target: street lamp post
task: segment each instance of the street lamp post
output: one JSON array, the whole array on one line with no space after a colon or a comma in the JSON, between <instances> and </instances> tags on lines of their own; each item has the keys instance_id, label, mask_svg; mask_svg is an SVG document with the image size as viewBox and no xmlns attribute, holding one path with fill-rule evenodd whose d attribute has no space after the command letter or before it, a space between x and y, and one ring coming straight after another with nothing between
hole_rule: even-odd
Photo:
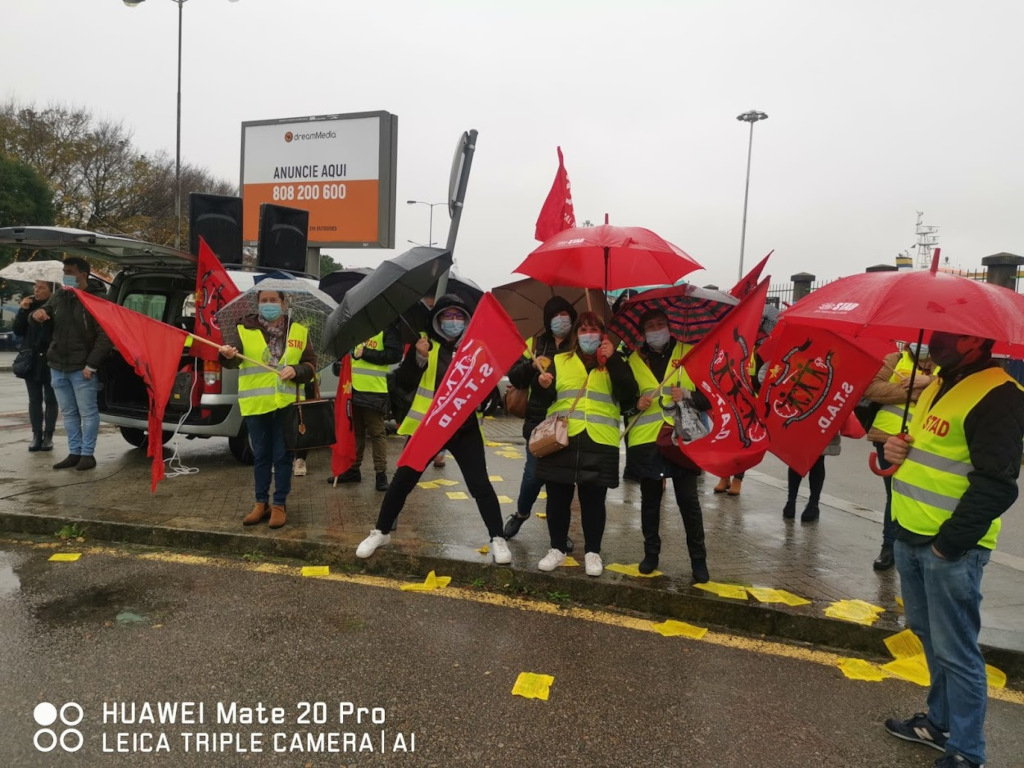
<instances>
[{"instance_id":1,"label":"street lamp post","mask_svg":"<svg viewBox=\"0 0 1024 768\"><path fill-rule=\"evenodd\" d=\"M429 221L428 243L429 247L433 247L435 244L432 238L432 227L433 207L441 205L447 205L447 202L433 203L415 200L408 200L407 205L422 204L428 206L430 210Z\"/></svg>"},{"instance_id":2,"label":"street lamp post","mask_svg":"<svg viewBox=\"0 0 1024 768\"><path fill-rule=\"evenodd\" d=\"M769 118L767 114L756 110L751 110L737 116L738 121L748 122L750 125L750 133L748 147L748 153L745 188L742 226L741 237L741 246L739 262L739 280L743 278L743 271L745 240L745 233L747 218L747 209L748 201L752 147L753 129L755 122Z\"/></svg>"},{"instance_id":3,"label":"street lamp post","mask_svg":"<svg viewBox=\"0 0 1024 768\"><path fill-rule=\"evenodd\" d=\"M175 208L176 226L174 242L175 249L180 249L180 240L182 225L182 217L181 204L182 200L181 177L181 100L183 5L188 0L170 0L178 5L178 32L177 65L176 123L175 189ZM125 6L132 8L136 7L146 0L123 0ZM231 2L238 2L238 0L227 0Z\"/></svg>"}]
</instances>

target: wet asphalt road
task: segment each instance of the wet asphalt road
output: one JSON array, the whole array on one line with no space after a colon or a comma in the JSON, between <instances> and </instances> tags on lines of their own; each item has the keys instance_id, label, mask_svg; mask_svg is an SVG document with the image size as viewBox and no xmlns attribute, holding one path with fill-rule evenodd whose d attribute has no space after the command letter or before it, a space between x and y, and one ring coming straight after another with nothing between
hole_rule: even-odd
<instances>
[{"instance_id":1,"label":"wet asphalt road","mask_svg":"<svg viewBox=\"0 0 1024 768\"><path fill-rule=\"evenodd\" d=\"M764 766L930 766L939 753L888 737L881 728L884 717L921 710L925 689L892 679L876 683L847 680L822 653L817 662L798 657L805 650L773 645L760 650L753 643L716 634L698 642L644 631L645 621L580 616L484 602L488 597L469 591L470 600L399 591L397 583L355 576L355 581L301 578L297 563L277 565L225 560L197 560L140 549L76 547L85 553L77 563L47 562L54 550L37 544L0 542L0 766L422 766ZM34 709L41 702L81 705L83 744L78 752L39 752L33 747ZM185 725L103 723L103 703L183 702L204 702L205 724ZM992 700L989 707L990 766L1024 765L1024 704ZM294 733L346 733L373 752L274 752L275 744L291 747ZM255 733L262 734L263 753L184 751L186 732L226 732L248 747ZM217 705L283 707L281 724L217 724ZM517 675L525 670L555 676L548 702L510 695ZM113 752L120 731L128 748L146 731L153 746L164 733L170 752ZM378 724L341 715L341 702L377 711ZM408 747L415 733L415 753L391 752L400 733ZM311 702L324 702L324 724L315 723L321 711Z\"/></svg>"}]
</instances>

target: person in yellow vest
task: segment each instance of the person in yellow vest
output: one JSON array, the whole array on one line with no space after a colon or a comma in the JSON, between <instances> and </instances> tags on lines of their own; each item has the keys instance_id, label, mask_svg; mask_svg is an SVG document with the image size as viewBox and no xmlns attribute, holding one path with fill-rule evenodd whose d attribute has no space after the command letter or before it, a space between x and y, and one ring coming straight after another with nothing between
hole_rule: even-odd
<instances>
[{"instance_id":1,"label":"person in yellow vest","mask_svg":"<svg viewBox=\"0 0 1024 768\"><path fill-rule=\"evenodd\" d=\"M618 486L620 427L623 407L630 408L637 400L637 385L633 373L624 357L607 338L603 321L590 310L579 315L572 351L556 354L548 371L538 376L537 383L541 390L540 397L548 402L547 415L568 414L568 447L537 460L536 475L547 487L547 523L551 548L538 564L541 571L552 571L564 563L571 516L570 508L574 495L578 493L584 537L584 564L586 575L596 577L604 571L600 553L606 519L606 490Z\"/></svg>"},{"instance_id":2,"label":"person in yellow vest","mask_svg":"<svg viewBox=\"0 0 1024 768\"><path fill-rule=\"evenodd\" d=\"M223 329L225 344L219 348L222 367L239 369L238 399L241 412L244 417L254 457L255 502L250 513L243 518L243 525L255 525L269 517L269 527L277 529L286 524L286 500L291 488L292 456L285 443L285 408L295 400L301 386L313 380L316 373L316 357L308 339L308 331L301 323L288 322L286 296L279 291L260 291L257 295L257 313L244 317L237 327ZM278 370L274 372L237 357L239 353ZM273 499L270 495L272 474L274 483Z\"/></svg>"},{"instance_id":3,"label":"person in yellow vest","mask_svg":"<svg viewBox=\"0 0 1024 768\"><path fill-rule=\"evenodd\" d=\"M418 429L430 406L437 388L445 379L450 365L468 324L471 313L466 303L455 294L446 294L434 303L426 337L422 337L412 345L395 373L395 384L406 390L416 390L409 412L399 426L399 434L410 436ZM445 446L459 465L470 494L474 499L491 541L491 551L495 563L506 564L511 563L511 553L503 536L500 506L488 473L479 416L470 416L448 439ZM379 547L390 543L390 535L407 498L422 476L422 472L408 466L399 466L382 501L375 528L357 547L356 557L369 558ZM497 394L492 392L487 404L497 406Z\"/></svg>"},{"instance_id":4,"label":"person in yellow vest","mask_svg":"<svg viewBox=\"0 0 1024 768\"><path fill-rule=\"evenodd\" d=\"M642 533L644 538L644 555L638 570L644 574L652 573L658 566L661 547L659 528L665 478L671 478L677 505L682 516L693 578L696 583L707 583L709 579L702 513L697 490L698 468L688 469L665 460L656 443L663 424L672 424L671 404L687 396L698 411L707 411L711 406L703 394L697 391L686 372L679 364L689 347L672 337L668 319L664 312L656 310L647 313L639 320L646 341L629 356L629 363L640 392L634 413L628 414L631 426L627 435L627 454L640 478L641 498L640 512ZM677 375L667 376L670 370L675 370Z\"/></svg>"},{"instance_id":5,"label":"person in yellow vest","mask_svg":"<svg viewBox=\"0 0 1024 768\"><path fill-rule=\"evenodd\" d=\"M914 377L914 387L908 423L912 423L914 406L924 390L931 382L935 375L928 345L922 344L918 353L916 344L910 344L901 352L892 352L886 356L880 369L865 391L864 397L879 405L878 410L867 433L867 439L874 444L880 468L886 469L891 465L884 459L884 444L888 438L900 432L910 379L909 378L914 362L913 355L919 354L918 369ZM879 556L873 561L873 569L881 571L891 569L895 563L893 550L896 534L896 527L892 520L891 513L892 492L891 477L885 476L883 480L886 493L883 521L883 540Z\"/></svg>"},{"instance_id":6,"label":"person in yellow vest","mask_svg":"<svg viewBox=\"0 0 1024 768\"><path fill-rule=\"evenodd\" d=\"M984 724L988 694L985 662L978 644L980 628L981 578L1001 531L1001 516L1017 499L1024 433L1024 390L990 358L993 341L976 336L934 332L929 340L930 354L940 373L919 397L907 441L892 436L885 442L885 459L899 467L893 478L892 516L897 525L894 551L908 626L922 641L930 675L927 712L906 720L886 719L885 728L896 737L930 746L946 753L935 766L973 768L985 764Z\"/></svg>"},{"instance_id":7,"label":"person in yellow vest","mask_svg":"<svg viewBox=\"0 0 1024 768\"><path fill-rule=\"evenodd\" d=\"M391 366L402 359L401 335L398 326L393 324L358 346L352 353L352 417L356 440L356 460L352 467L337 478L337 483L352 483L361 482L361 466L368 432L371 438L376 490L383 492L388 490L387 469L387 447L384 420L388 397L387 375ZM332 476L327 482L335 482Z\"/></svg>"}]
</instances>

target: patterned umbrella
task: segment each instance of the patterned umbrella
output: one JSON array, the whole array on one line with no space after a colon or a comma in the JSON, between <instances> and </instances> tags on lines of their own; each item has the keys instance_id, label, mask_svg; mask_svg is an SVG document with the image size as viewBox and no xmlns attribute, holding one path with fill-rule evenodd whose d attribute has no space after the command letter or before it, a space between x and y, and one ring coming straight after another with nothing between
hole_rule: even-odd
<instances>
[{"instance_id":1,"label":"patterned umbrella","mask_svg":"<svg viewBox=\"0 0 1024 768\"><path fill-rule=\"evenodd\" d=\"M681 285L641 293L626 302L609 322L609 331L621 337L632 350L644 343L644 335L640 319L650 311L659 310L666 314L673 337L687 344L696 344L739 302L737 298L718 290L702 288L692 285Z\"/></svg>"}]
</instances>

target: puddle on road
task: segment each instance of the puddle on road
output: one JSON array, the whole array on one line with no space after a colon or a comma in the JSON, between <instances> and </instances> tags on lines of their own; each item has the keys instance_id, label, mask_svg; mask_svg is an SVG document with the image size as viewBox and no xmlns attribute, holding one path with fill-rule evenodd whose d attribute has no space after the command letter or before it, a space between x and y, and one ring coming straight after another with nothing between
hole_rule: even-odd
<instances>
[{"instance_id":1,"label":"puddle on road","mask_svg":"<svg viewBox=\"0 0 1024 768\"><path fill-rule=\"evenodd\" d=\"M5 552L0 552L0 597L4 597L19 592L21 584L20 579L14 571L13 562L12 558Z\"/></svg>"},{"instance_id":2,"label":"puddle on road","mask_svg":"<svg viewBox=\"0 0 1024 768\"><path fill-rule=\"evenodd\" d=\"M48 624L63 626L72 624L109 621L124 625L161 622L181 608L182 603L159 598L159 592L171 587L166 580L154 580L134 578L130 581L113 584L83 588L71 594L41 604L34 609L35 616L40 621Z\"/></svg>"}]
</instances>

